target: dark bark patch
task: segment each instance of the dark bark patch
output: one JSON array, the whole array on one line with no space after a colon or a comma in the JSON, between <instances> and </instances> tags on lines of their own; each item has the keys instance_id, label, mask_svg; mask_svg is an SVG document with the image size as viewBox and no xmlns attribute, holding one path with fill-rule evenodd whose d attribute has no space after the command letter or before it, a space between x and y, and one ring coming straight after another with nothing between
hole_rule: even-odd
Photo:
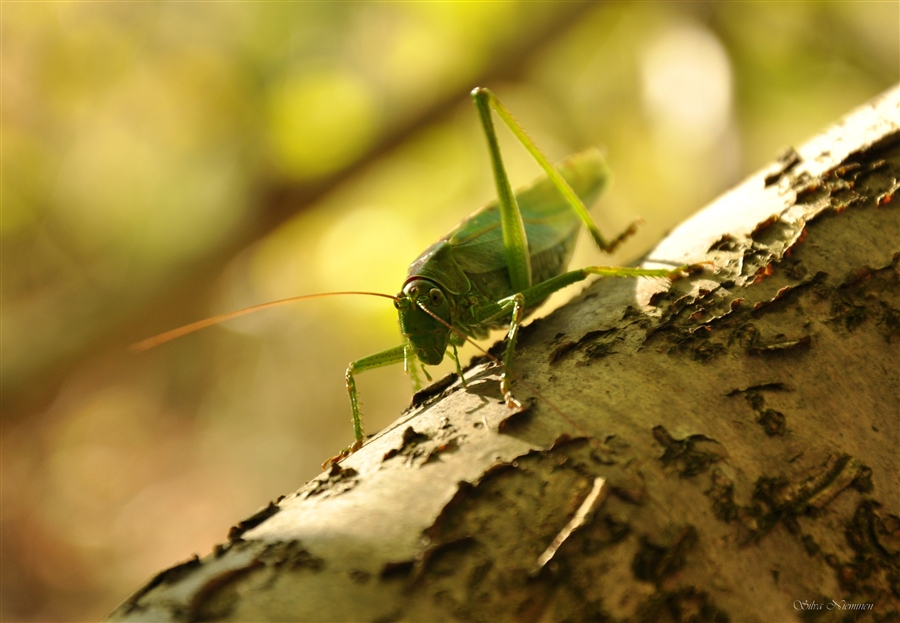
<instances>
[{"instance_id":1,"label":"dark bark patch","mask_svg":"<svg viewBox=\"0 0 900 623\"><path fill-rule=\"evenodd\" d=\"M262 508L252 515L230 528L227 537L230 542L236 542L241 540L244 533L256 527L272 516L278 513L281 509L276 502L270 502L268 505Z\"/></svg>"},{"instance_id":2,"label":"dark bark patch","mask_svg":"<svg viewBox=\"0 0 900 623\"><path fill-rule=\"evenodd\" d=\"M453 540L438 543L424 549L417 557L417 575L427 572L440 577L452 575L457 568L463 564L469 553L469 549L482 547L475 537L467 535ZM484 574L482 569L478 575Z\"/></svg>"},{"instance_id":3,"label":"dark bark patch","mask_svg":"<svg viewBox=\"0 0 900 623\"><path fill-rule=\"evenodd\" d=\"M842 561L832 555L829 563L835 570L840 587L846 594L846 601L857 603L872 603L884 620L893 620L900 615L900 545L900 517L884 512L880 504L872 500L861 500L852 519L845 525L845 539L855 554L850 560Z\"/></svg>"},{"instance_id":4,"label":"dark bark patch","mask_svg":"<svg viewBox=\"0 0 900 623\"><path fill-rule=\"evenodd\" d=\"M765 232L780 220L777 215L772 215L763 221L757 224L753 231L750 234L750 238L756 242L760 242L764 237Z\"/></svg>"},{"instance_id":5,"label":"dark bark patch","mask_svg":"<svg viewBox=\"0 0 900 623\"><path fill-rule=\"evenodd\" d=\"M772 298L758 302L752 307L751 315L754 319L758 319L769 313L798 305L801 297L811 290L820 297L830 290L825 283L829 274L820 270L811 278L803 283L784 287L778 290Z\"/></svg>"},{"instance_id":6,"label":"dark bark patch","mask_svg":"<svg viewBox=\"0 0 900 623\"><path fill-rule=\"evenodd\" d=\"M258 575L258 588L267 587L279 572L303 570L317 572L321 571L325 565L324 561L308 552L298 540L266 543L260 541L242 542L234 547L255 552L254 556L247 562L239 566L228 568L212 576L194 592L188 605L180 620L192 622L209 621L227 619L241 599L241 592L247 585L248 575Z\"/></svg>"},{"instance_id":7,"label":"dark bark patch","mask_svg":"<svg viewBox=\"0 0 900 623\"><path fill-rule=\"evenodd\" d=\"M651 295L648 301L648 305L652 307L659 307L663 302L667 300L671 300L673 297L671 290L662 290L664 291L659 291Z\"/></svg>"},{"instance_id":8,"label":"dark bark patch","mask_svg":"<svg viewBox=\"0 0 900 623\"><path fill-rule=\"evenodd\" d=\"M811 534L806 534L802 536L801 540L804 550L808 556L813 557L820 553L821 549Z\"/></svg>"},{"instance_id":9,"label":"dark bark patch","mask_svg":"<svg viewBox=\"0 0 900 623\"><path fill-rule=\"evenodd\" d=\"M787 250L786 255L781 264L784 274L790 279L796 281L800 281L804 280L809 271L803 261L789 257L793 251L794 246ZM805 227L798 241L798 243L805 237L806 229Z\"/></svg>"},{"instance_id":10,"label":"dark bark patch","mask_svg":"<svg viewBox=\"0 0 900 623\"><path fill-rule=\"evenodd\" d=\"M444 391L455 383L459 377L456 373L450 373L432 384L414 393L409 409L410 410L420 407L431 401L443 395Z\"/></svg>"},{"instance_id":11,"label":"dark bark patch","mask_svg":"<svg viewBox=\"0 0 900 623\"><path fill-rule=\"evenodd\" d=\"M710 487L705 493L711 502L714 516L722 521L727 523L733 521L738 517L739 507L735 502L734 497L734 486L733 481L729 478L718 468L714 468L711 472Z\"/></svg>"},{"instance_id":12,"label":"dark bark patch","mask_svg":"<svg viewBox=\"0 0 900 623\"><path fill-rule=\"evenodd\" d=\"M792 391L784 383L778 382L770 382L758 384L741 389L734 389L726 394L728 397L746 393L768 391Z\"/></svg>"},{"instance_id":13,"label":"dark bark patch","mask_svg":"<svg viewBox=\"0 0 900 623\"><path fill-rule=\"evenodd\" d=\"M392 449L385 453L382 459L383 462L400 455L405 456L410 459L415 458L417 455L425 453L424 449L417 447L431 439L431 437L424 433L417 432L410 426L404 430L400 447Z\"/></svg>"},{"instance_id":14,"label":"dark bark patch","mask_svg":"<svg viewBox=\"0 0 900 623\"><path fill-rule=\"evenodd\" d=\"M766 188L778 182L803 160L798 152L792 147L788 147L778 156L775 167L775 170L765 176L764 183Z\"/></svg>"},{"instance_id":15,"label":"dark bark patch","mask_svg":"<svg viewBox=\"0 0 900 623\"><path fill-rule=\"evenodd\" d=\"M733 396L743 394L748 404L756 413L756 422L762 426L765 433L769 436L780 436L785 434L787 430L786 417L784 413L771 408L766 407L763 392L770 391L783 391L787 388L781 383L768 383L758 385L742 390L733 390L726 395Z\"/></svg>"},{"instance_id":16,"label":"dark bark patch","mask_svg":"<svg viewBox=\"0 0 900 623\"><path fill-rule=\"evenodd\" d=\"M436 538L438 538L457 511L457 508L463 505L476 486L466 481L460 481L457 486L457 490L449 501L444 506L441 511L432 524L423 533L424 538L430 542ZM495 466L485 473L487 475L493 470L499 468L503 470L510 469L514 469L509 465L504 465L500 466Z\"/></svg>"},{"instance_id":17,"label":"dark bark patch","mask_svg":"<svg viewBox=\"0 0 900 623\"><path fill-rule=\"evenodd\" d=\"M757 346L756 345L760 340L760 330L753 324L748 322L742 324L732 331L728 338L728 345L735 343L744 348L747 349Z\"/></svg>"},{"instance_id":18,"label":"dark bark patch","mask_svg":"<svg viewBox=\"0 0 900 623\"><path fill-rule=\"evenodd\" d=\"M574 437L566 433L564 433L555 438L550 446L548 451L556 451L564 448L570 445L576 445L583 446L588 443L588 438L581 436Z\"/></svg>"},{"instance_id":19,"label":"dark bark patch","mask_svg":"<svg viewBox=\"0 0 900 623\"><path fill-rule=\"evenodd\" d=\"M727 613L716 606L706 591L701 591L691 586L674 591L668 592L661 592L651 597L638 611L636 619L639 623L657 623L662 622L685 623L730 623L731 619Z\"/></svg>"},{"instance_id":20,"label":"dark bark patch","mask_svg":"<svg viewBox=\"0 0 900 623\"><path fill-rule=\"evenodd\" d=\"M547 361L551 366L556 364L577 348L578 344L571 341L562 341L551 351Z\"/></svg>"},{"instance_id":21,"label":"dark bark patch","mask_svg":"<svg viewBox=\"0 0 900 623\"><path fill-rule=\"evenodd\" d=\"M645 504L649 495L646 483L640 472L634 472L627 471L618 473L614 472L608 476L608 482L611 493L624 502L638 506Z\"/></svg>"},{"instance_id":22,"label":"dark bark patch","mask_svg":"<svg viewBox=\"0 0 900 623\"><path fill-rule=\"evenodd\" d=\"M596 360L615 353L613 349L613 344L618 337L618 334L614 328L609 330L603 330L591 331L587 333L579 339L578 344L588 360Z\"/></svg>"},{"instance_id":23,"label":"dark bark patch","mask_svg":"<svg viewBox=\"0 0 900 623\"><path fill-rule=\"evenodd\" d=\"M813 469L814 474L799 482L792 482L783 476L762 476L755 483L751 504L741 512L749 521L750 532L746 542L757 541L779 523L783 523L791 533L801 537L797 517L804 515L815 515L838 495L847 488L865 487L872 471L857 459L845 454L829 456L819 467Z\"/></svg>"},{"instance_id":24,"label":"dark bark patch","mask_svg":"<svg viewBox=\"0 0 900 623\"><path fill-rule=\"evenodd\" d=\"M722 251L731 252L737 251L741 246L740 241L731 234L726 233L709 247L708 252Z\"/></svg>"},{"instance_id":25,"label":"dark bark patch","mask_svg":"<svg viewBox=\"0 0 900 623\"><path fill-rule=\"evenodd\" d=\"M616 352L610 343L602 343L590 344L584 348L584 352L588 360L598 360L613 354ZM586 366L588 362L581 362Z\"/></svg>"},{"instance_id":26,"label":"dark bark patch","mask_svg":"<svg viewBox=\"0 0 900 623\"><path fill-rule=\"evenodd\" d=\"M727 452L718 442L703 435L692 435L679 440L672 437L664 426L659 425L653 428L653 437L665 450L663 454L659 459L665 467L674 467L681 477L691 477L708 470L711 465L722 460L727 456Z\"/></svg>"},{"instance_id":27,"label":"dark bark patch","mask_svg":"<svg viewBox=\"0 0 900 623\"><path fill-rule=\"evenodd\" d=\"M508 620L511 613L542 612L548 605L542 600L553 591L548 587L536 588L535 583L558 583L554 570L568 564L567 557L576 556L583 543L583 533L607 530L606 542L624 537L628 530L627 522L614 521L600 525L594 512L564 539L548 564L535 575L534 571L543 554L577 514L596 484L598 463L591 456L593 447L589 439L561 436L547 449L530 451L507 463L497 465L485 471L475 484L460 482L456 493L422 535L423 548L417 559L413 575L417 593L423 593L459 618L477 620ZM523 539L509 540L508 534L523 534Z\"/></svg>"},{"instance_id":28,"label":"dark bark patch","mask_svg":"<svg viewBox=\"0 0 900 623\"><path fill-rule=\"evenodd\" d=\"M511 414L499 422L498 427L498 433L510 435L514 435L526 425L530 421L532 413L532 403L522 409L511 411Z\"/></svg>"},{"instance_id":29,"label":"dark bark patch","mask_svg":"<svg viewBox=\"0 0 900 623\"><path fill-rule=\"evenodd\" d=\"M174 584L180 581L192 573L192 572L203 565L196 554L189 559L157 574L147 585L146 590L149 590L157 586L164 584Z\"/></svg>"},{"instance_id":30,"label":"dark bark patch","mask_svg":"<svg viewBox=\"0 0 900 623\"><path fill-rule=\"evenodd\" d=\"M549 362L552 366L577 351L583 352L588 360L599 359L615 352L612 348L612 343L616 340L619 333L617 328L590 331L574 342L570 340L563 340L554 347L549 356ZM589 365L586 360L576 365Z\"/></svg>"},{"instance_id":31,"label":"dark bark patch","mask_svg":"<svg viewBox=\"0 0 900 623\"><path fill-rule=\"evenodd\" d=\"M832 322L843 326L846 330L851 332L869 320L874 319L876 326L886 341L890 343L896 337L900 337L900 311L894 306L898 304L897 292L900 292L900 273L897 269L900 252L894 255L890 264L882 269L872 269L865 267L850 274L841 286L830 291Z\"/></svg>"},{"instance_id":32,"label":"dark bark patch","mask_svg":"<svg viewBox=\"0 0 900 623\"><path fill-rule=\"evenodd\" d=\"M382 581L399 580L403 580L409 577L412 573L415 566L415 561L410 560L406 561L390 562L384 564L380 572L379 576Z\"/></svg>"},{"instance_id":33,"label":"dark bark patch","mask_svg":"<svg viewBox=\"0 0 900 623\"><path fill-rule=\"evenodd\" d=\"M640 546L632 561L632 571L636 579L647 582L651 582L659 586L664 579L685 567L687 554L696 546L698 538L696 529L691 525L678 530L674 536L665 543L655 543L646 536L640 537Z\"/></svg>"},{"instance_id":34,"label":"dark bark patch","mask_svg":"<svg viewBox=\"0 0 900 623\"><path fill-rule=\"evenodd\" d=\"M605 337L615 334L616 330L614 329L607 329L605 330L596 330L590 331L583 335L578 341L579 345L593 342Z\"/></svg>"},{"instance_id":35,"label":"dark bark patch","mask_svg":"<svg viewBox=\"0 0 900 623\"><path fill-rule=\"evenodd\" d=\"M685 354L693 360L701 363L713 360L727 351L727 344L711 338L714 330L712 324L707 324L691 328L680 326L674 324L669 324L654 332L650 333L643 344L652 346L655 341L664 341L663 345L659 347L661 352L666 352L672 356L681 353Z\"/></svg>"},{"instance_id":36,"label":"dark bark patch","mask_svg":"<svg viewBox=\"0 0 900 623\"><path fill-rule=\"evenodd\" d=\"M771 436L784 436L786 429L786 419L783 413L773 409L765 409L760 413L758 422L763 428L766 435Z\"/></svg>"},{"instance_id":37,"label":"dark bark patch","mask_svg":"<svg viewBox=\"0 0 900 623\"><path fill-rule=\"evenodd\" d=\"M703 362L708 361L724 353L726 349L725 345L719 342L713 341L699 341L692 347L691 352L692 358L694 361Z\"/></svg>"},{"instance_id":38,"label":"dark bark patch","mask_svg":"<svg viewBox=\"0 0 900 623\"><path fill-rule=\"evenodd\" d=\"M180 619L188 623L195 623L222 620L228 617L238 603L239 597L236 587L249 575L264 569L264 564L257 559L243 566L229 569L212 577L192 595L191 600Z\"/></svg>"},{"instance_id":39,"label":"dark bark patch","mask_svg":"<svg viewBox=\"0 0 900 623\"><path fill-rule=\"evenodd\" d=\"M328 473L324 476L320 476L312 480L297 493L303 499L321 495L332 496L341 494L354 488L359 483L358 472L352 468L343 468L337 463L331 463Z\"/></svg>"},{"instance_id":40,"label":"dark bark patch","mask_svg":"<svg viewBox=\"0 0 900 623\"><path fill-rule=\"evenodd\" d=\"M325 561L321 558L314 555L304 548L298 539L284 542L274 542L267 544L261 553L257 556L257 560L263 563L267 567L291 570L308 570L316 572L321 571L325 566Z\"/></svg>"},{"instance_id":41,"label":"dark bark patch","mask_svg":"<svg viewBox=\"0 0 900 623\"><path fill-rule=\"evenodd\" d=\"M441 455L454 453L459 450L460 445L458 441L466 436L462 435L461 436L453 437L441 444L437 445L428 452L424 461L423 464L427 464L441 460Z\"/></svg>"},{"instance_id":42,"label":"dark bark patch","mask_svg":"<svg viewBox=\"0 0 900 623\"><path fill-rule=\"evenodd\" d=\"M160 586L176 584L182 581L195 571L202 567L202 563L197 555L193 555L189 560L178 564L157 574L143 587L125 601L120 607L125 615L143 609L140 603L141 598Z\"/></svg>"}]
</instances>

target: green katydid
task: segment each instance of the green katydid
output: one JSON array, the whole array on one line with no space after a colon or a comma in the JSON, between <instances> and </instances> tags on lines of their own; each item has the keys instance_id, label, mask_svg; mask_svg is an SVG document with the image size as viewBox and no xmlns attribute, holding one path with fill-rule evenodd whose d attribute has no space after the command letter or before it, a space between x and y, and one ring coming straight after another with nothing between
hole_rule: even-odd
<instances>
[{"instance_id":1,"label":"green katydid","mask_svg":"<svg viewBox=\"0 0 900 623\"><path fill-rule=\"evenodd\" d=\"M681 267L675 270L593 266L567 271L578 233L584 225L600 249L608 253L634 231L634 225L613 240L606 242L584 206L597 199L611 178L601 153L595 149L576 154L555 168L498 99L486 88L476 88L471 93L486 136L499 200L470 215L420 255L410 267L401 291L395 296L366 292L342 292L308 295L262 304L188 325L135 344L133 350L143 350L182 335L254 311L294 301L332 295L359 294L393 298L405 343L349 363L346 373L346 385L350 400L355 441L347 451L360 449L365 437L355 380L357 373L402 362L406 371L415 377L415 362L435 366L449 353L454 359L461 379L465 382L456 349L469 339L487 337L489 329L508 327L507 343L502 363L501 392L507 405L513 408L520 406L512 394L510 379L518 330L525 316L536 309L550 294L593 275L623 277L645 276L675 278L683 274ZM502 162L491 113L497 113L545 172L547 176L514 195Z\"/></svg>"}]
</instances>

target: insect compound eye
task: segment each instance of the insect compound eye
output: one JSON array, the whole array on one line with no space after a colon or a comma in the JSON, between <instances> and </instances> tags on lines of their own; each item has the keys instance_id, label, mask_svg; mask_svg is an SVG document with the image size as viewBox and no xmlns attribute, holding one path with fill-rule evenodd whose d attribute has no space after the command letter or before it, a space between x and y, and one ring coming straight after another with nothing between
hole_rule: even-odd
<instances>
[{"instance_id":1,"label":"insect compound eye","mask_svg":"<svg viewBox=\"0 0 900 623\"><path fill-rule=\"evenodd\" d=\"M444 301L444 297L443 293L440 289L434 288L429 291L429 298L432 306L436 307L441 305Z\"/></svg>"}]
</instances>

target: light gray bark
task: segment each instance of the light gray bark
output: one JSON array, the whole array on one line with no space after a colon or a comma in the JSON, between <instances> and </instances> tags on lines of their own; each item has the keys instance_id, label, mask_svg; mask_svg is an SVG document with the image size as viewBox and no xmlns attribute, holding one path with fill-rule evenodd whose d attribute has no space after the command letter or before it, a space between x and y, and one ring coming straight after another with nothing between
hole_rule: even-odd
<instances>
[{"instance_id":1,"label":"light gray bark","mask_svg":"<svg viewBox=\"0 0 900 623\"><path fill-rule=\"evenodd\" d=\"M122 604L110 620L477 621L798 621L817 613L825 620L885 620L900 616L900 430L900 271L900 90L894 90L851 114L831 129L725 195L674 231L648 257L679 263L713 262L715 267L670 284L657 280L599 280L571 303L522 331L516 361L516 395L527 406L516 414L499 402L496 368L485 363L469 371L466 390L455 383L428 397L352 456L233 530L228 542L209 556L164 571ZM840 610L850 604L872 609Z\"/></svg>"}]
</instances>

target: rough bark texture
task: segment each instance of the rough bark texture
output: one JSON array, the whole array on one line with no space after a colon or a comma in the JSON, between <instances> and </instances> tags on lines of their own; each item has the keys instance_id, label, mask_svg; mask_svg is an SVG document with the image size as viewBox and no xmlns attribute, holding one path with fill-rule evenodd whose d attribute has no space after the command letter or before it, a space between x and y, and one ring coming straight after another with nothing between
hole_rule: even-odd
<instances>
[{"instance_id":1,"label":"rough bark texture","mask_svg":"<svg viewBox=\"0 0 900 623\"><path fill-rule=\"evenodd\" d=\"M496 368L484 363L467 372L467 390L454 379L418 396L412 409L339 465L235 527L213 554L165 570L121 605L111 620L480 621L702 621L897 620L900 616L900 492L898 456L900 288L900 92L896 89L848 116L839 124L716 201L670 235L649 257L681 263L714 262L716 267L671 284L656 280L599 280L570 304L524 330L519 341L516 391L526 408L516 414L499 402Z\"/></svg>"}]
</instances>

